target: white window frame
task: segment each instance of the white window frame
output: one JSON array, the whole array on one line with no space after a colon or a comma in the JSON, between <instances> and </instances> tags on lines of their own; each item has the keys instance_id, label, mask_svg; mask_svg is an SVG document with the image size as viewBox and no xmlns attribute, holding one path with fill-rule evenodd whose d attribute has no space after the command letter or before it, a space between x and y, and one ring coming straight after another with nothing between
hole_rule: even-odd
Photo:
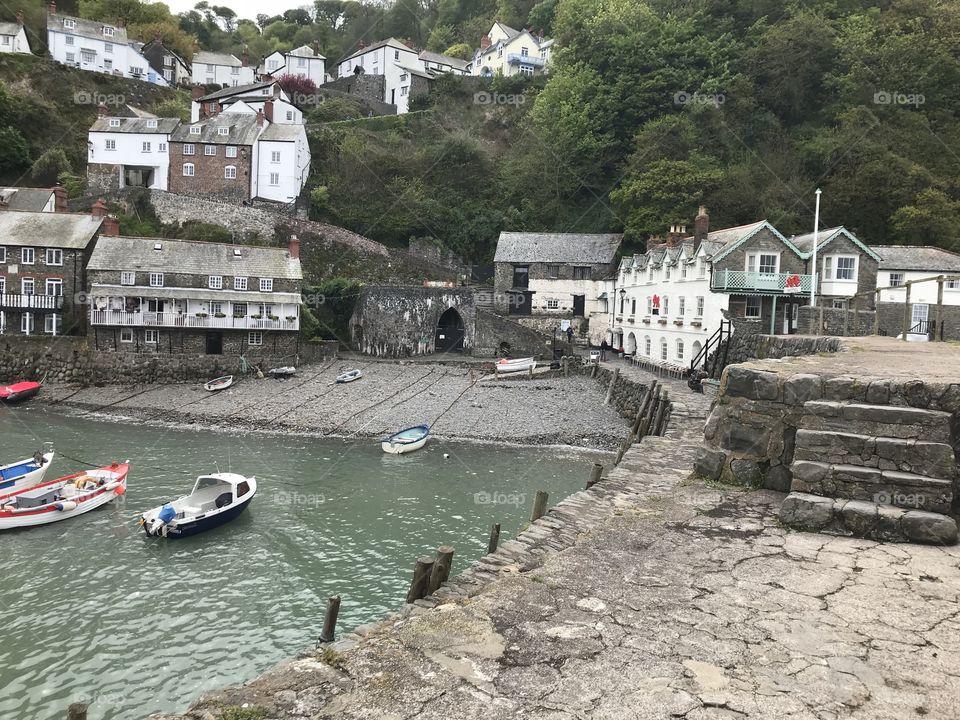
<instances>
[{"instance_id":1,"label":"white window frame","mask_svg":"<svg viewBox=\"0 0 960 720\"><path fill-rule=\"evenodd\" d=\"M64 28L69 29L75 29L75 19L65 18L63 21Z\"/></svg>"},{"instance_id":2,"label":"white window frame","mask_svg":"<svg viewBox=\"0 0 960 720\"><path fill-rule=\"evenodd\" d=\"M705 300L704 296L697 296L696 301L696 318L702 318L704 314L705 306Z\"/></svg>"},{"instance_id":3,"label":"white window frame","mask_svg":"<svg viewBox=\"0 0 960 720\"><path fill-rule=\"evenodd\" d=\"M281 163L281 152L277 150L271 150L271 164L277 164Z\"/></svg>"},{"instance_id":4,"label":"white window frame","mask_svg":"<svg viewBox=\"0 0 960 720\"><path fill-rule=\"evenodd\" d=\"M185 143L183 146L183 156L191 156L195 155L195 145L191 143Z\"/></svg>"},{"instance_id":5,"label":"white window frame","mask_svg":"<svg viewBox=\"0 0 960 720\"><path fill-rule=\"evenodd\" d=\"M218 135L224 136L228 136L229 134L229 127L221 127L219 128L218 129Z\"/></svg>"},{"instance_id":6,"label":"white window frame","mask_svg":"<svg viewBox=\"0 0 960 720\"><path fill-rule=\"evenodd\" d=\"M208 278L208 288L211 289L219 290L223 289L223 276L215 275L209 275Z\"/></svg>"},{"instance_id":7,"label":"white window frame","mask_svg":"<svg viewBox=\"0 0 960 720\"><path fill-rule=\"evenodd\" d=\"M0 246L0 263L6 263L6 247L4 246Z\"/></svg>"},{"instance_id":8,"label":"white window frame","mask_svg":"<svg viewBox=\"0 0 960 720\"><path fill-rule=\"evenodd\" d=\"M228 165L224 167L224 179L237 179L237 170L236 166L232 165Z\"/></svg>"},{"instance_id":9,"label":"white window frame","mask_svg":"<svg viewBox=\"0 0 960 720\"><path fill-rule=\"evenodd\" d=\"M142 143L142 147L141 152L145 153L149 153L152 152L151 147L151 142L149 141L143 141Z\"/></svg>"},{"instance_id":10,"label":"white window frame","mask_svg":"<svg viewBox=\"0 0 960 720\"><path fill-rule=\"evenodd\" d=\"M123 286L132 286L136 284L136 273L133 271L122 271L120 278L120 284Z\"/></svg>"},{"instance_id":11,"label":"white window frame","mask_svg":"<svg viewBox=\"0 0 960 720\"><path fill-rule=\"evenodd\" d=\"M122 327L120 330L120 342L123 343L132 344L134 341L134 332L133 328L129 327Z\"/></svg>"},{"instance_id":12,"label":"white window frame","mask_svg":"<svg viewBox=\"0 0 960 720\"><path fill-rule=\"evenodd\" d=\"M260 331L250 331L248 334L248 345L252 347L258 347L263 345L263 333Z\"/></svg>"},{"instance_id":13,"label":"white window frame","mask_svg":"<svg viewBox=\"0 0 960 720\"><path fill-rule=\"evenodd\" d=\"M234 290L241 291L246 291L248 287L248 278L244 276L238 276L234 278Z\"/></svg>"},{"instance_id":14,"label":"white window frame","mask_svg":"<svg viewBox=\"0 0 960 720\"><path fill-rule=\"evenodd\" d=\"M144 343L156 345L159 341L159 331L156 329L146 329L144 332Z\"/></svg>"},{"instance_id":15,"label":"white window frame","mask_svg":"<svg viewBox=\"0 0 960 720\"><path fill-rule=\"evenodd\" d=\"M260 278L259 283L259 292L273 292L273 278Z\"/></svg>"},{"instance_id":16,"label":"white window frame","mask_svg":"<svg viewBox=\"0 0 960 720\"><path fill-rule=\"evenodd\" d=\"M195 165L192 163L184 163L182 166L182 175L185 177L195 177Z\"/></svg>"},{"instance_id":17,"label":"white window frame","mask_svg":"<svg viewBox=\"0 0 960 720\"><path fill-rule=\"evenodd\" d=\"M164 287L164 274L162 273L151 272L149 275L149 287Z\"/></svg>"},{"instance_id":18,"label":"white window frame","mask_svg":"<svg viewBox=\"0 0 960 720\"><path fill-rule=\"evenodd\" d=\"M47 248L45 251L45 264L49 266L63 266L63 250L58 248Z\"/></svg>"},{"instance_id":19,"label":"white window frame","mask_svg":"<svg viewBox=\"0 0 960 720\"><path fill-rule=\"evenodd\" d=\"M904 285L905 281L905 273L901 271L902 272L889 272L888 285L892 287L900 287Z\"/></svg>"},{"instance_id":20,"label":"white window frame","mask_svg":"<svg viewBox=\"0 0 960 720\"><path fill-rule=\"evenodd\" d=\"M63 278L46 278L44 290L46 296L63 297Z\"/></svg>"},{"instance_id":21,"label":"white window frame","mask_svg":"<svg viewBox=\"0 0 960 720\"><path fill-rule=\"evenodd\" d=\"M667 361L669 356L669 347L666 338L661 338L660 347L660 359L663 361Z\"/></svg>"},{"instance_id":22,"label":"white window frame","mask_svg":"<svg viewBox=\"0 0 960 720\"><path fill-rule=\"evenodd\" d=\"M678 299L678 314L681 318L685 315L685 311L686 305L685 300L685 296L680 296Z\"/></svg>"},{"instance_id":23,"label":"white window frame","mask_svg":"<svg viewBox=\"0 0 960 720\"><path fill-rule=\"evenodd\" d=\"M55 336L61 333L63 324L61 315L57 313L52 313L44 316L44 333Z\"/></svg>"},{"instance_id":24,"label":"white window frame","mask_svg":"<svg viewBox=\"0 0 960 720\"><path fill-rule=\"evenodd\" d=\"M762 298L755 296L747 296L745 303L744 317L751 319L758 319L762 317ZM754 313L751 312L751 307L755 302L756 312Z\"/></svg>"},{"instance_id":25,"label":"white window frame","mask_svg":"<svg viewBox=\"0 0 960 720\"><path fill-rule=\"evenodd\" d=\"M216 156L216 149L217 151L216 145L210 144L204 144L204 156Z\"/></svg>"},{"instance_id":26,"label":"white window frame","mask_svg":"<svg viewBox=\"0 0 960 720\"><path fill-rule=\"evenodd\" d=\"M116 151L116 139L105 139L105 151Z\"/></svg>"},{"instance_id":27,"label":"white window frame","mask_svg":"<svg viewBox=\"0 0 960 720\"><path fill-rule=\"evenodd\" d=\"M279 186L280 182L280 173L269 173L269 186Z\"/></svg>"},{"instance_id":28,"label":"white window frame","mask_svg":"<svg viewBox=\"0 0 960 720\"><path fill-rule=\"evenodd\" d=\"M21 250L21 263L24 265L35 265L35 249L31 247L23 247Z\"/></svg>"},{"instance_id":29,"label":"white window frame","mask_svg":"<svg viewBox=\"0 0 960 720\"><path fill-rule=\"evenodd\" d=\"M203 129L199 126L191 126L189 129L189 134L194 135L200 135Z\"/></svg>"},{"instance_id":30,"label":"white window frame","mask_svg":"<svg viewBox=\"0 0 960 720\"><path fill-rule=\"evenodd\" d=\"M684 361L684 343L683 339L676 339L676 345L675 356L678 361Z\"/></svg>"},{"instance_id":31,"label":"white window frame","mask_svg":"<svg viewBox=\"0 0 960 720\"><path fill-rule=\"evenodd\" d=\"M225 146L225 157L230 158L237 158L237 146Z\"/></svg>"},{"instance_id":32,"label":"white window frame","mask_svg":"<svg viewBox=\"0 0 960 720\"><path fill-rule=\"evenodd\" d=\"M552 310L558 310L560 306L558 299L551 298L546 300L546 305L547 309Z\"/></svg>"},{"instance_id":33,"label":"white window frame","mask_svg":"<svg viewBox=\"0 0 960 720\"><path fill-rule=\"evenodd\" d=\"M29 335L33 333L35 329L34 314L30 312L26 312L21 315L21 333L25 335Z\"/></svg>"},{"instance_id":34,"label":"white window frame","mask_svg":"<svg viewBox=\"0 0 960 720\"><path fill-rule=\"evenodd\" d=\"M33 277L25 277L21 279L21 295L28 295L32 296L35 295L35 286L36 282Z\"/></svg>"}]
</instances>

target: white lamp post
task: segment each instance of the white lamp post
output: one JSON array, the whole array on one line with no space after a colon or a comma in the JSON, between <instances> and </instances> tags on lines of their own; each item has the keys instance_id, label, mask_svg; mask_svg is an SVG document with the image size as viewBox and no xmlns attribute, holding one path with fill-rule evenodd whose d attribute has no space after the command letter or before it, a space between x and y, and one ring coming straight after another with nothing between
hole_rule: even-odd
<instances>
[{"instance_id":1,"label":"white lamp post","mask_svg":"<svg viewBox=\"0 0 960 720\"><path fill-rule=\"evenodd\" d=\"M817 251L819 232L819 218L821 191L818 187L815 193L816 197L815 212L815 225L813 237L812 270L810 296L810 305L815 307L816 303L817 277Z\"/></svg>"}]
</instances>

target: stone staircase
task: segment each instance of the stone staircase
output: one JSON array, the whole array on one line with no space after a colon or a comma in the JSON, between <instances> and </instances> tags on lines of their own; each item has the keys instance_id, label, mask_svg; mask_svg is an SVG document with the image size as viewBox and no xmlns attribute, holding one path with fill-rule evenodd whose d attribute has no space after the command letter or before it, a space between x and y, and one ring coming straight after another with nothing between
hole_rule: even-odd
<instances>
[{"instance_id":1,"label":"stone staircase","mask_svg":"<svg viewBox=\"0 0 960 720\"><path fill-rule=\"evenodd\" d=\"M957 524L953 513L956 493L957 465L953 447L951 413L909 407L816 400L806 402L794 440L791 491L781 507L780 516L785 524L795 527L882 540L951 544L957 541Z\"/></svg>"}]
</instances>

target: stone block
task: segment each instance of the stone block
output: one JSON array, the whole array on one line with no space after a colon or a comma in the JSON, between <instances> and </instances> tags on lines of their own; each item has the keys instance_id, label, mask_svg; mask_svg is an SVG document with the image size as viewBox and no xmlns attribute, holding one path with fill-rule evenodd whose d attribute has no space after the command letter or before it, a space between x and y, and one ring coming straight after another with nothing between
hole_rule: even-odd
<instances>
[{"instance_id":1,"label":"stone block","mask_svg":"<svg viewBox=\"0 0 960 720\"><path fill-rule=\"evenodd\" d=\"M907 511L890 505L877 505L877 523L874 529L873 536L876 540L892 542L903 542L906 538L900 525L901 520Z\"/></svg>"},{"instance_id":2,"label":"stone block","mask_svg":"<svg viewBox=\"0 0 960 720\"><path fill-rule=\"evenodd\" d=\"M840 514L845 529L857 537L868 537L872 535L878 522L878 509L875 503L859 500L849 500L843 504Z\"/></svg>"},{"instance_id":3,"label":"stone block","mask_svg":"<svg viewBox=\"0 0 960 720\"><path fill-rule=\"evenodd\" d=\"M888 381L873 381L868 385L865 396L866 402L871 404L884 405L888 404L890 399L890 389Z\"/></svg>"},{"instance_id":4,"label":"stone block","mask_svg":"<svg viewBox=\"0 0 960 720\"><path fill-rule=\"evenodd\" d=\"M821 380L819 376L811 374L799 374L791 377L784 383L783 390L783 403L790 405L801 405L808 401L820 399L822 393Z\"/></svg>"},{"instance_id":5,"label":"stone block","mask_svg":"<svg viewBox=\"0 0 960 720\"><path fill-rule=\"evenodd\" d=\"M900 521L900 526L905 536L913 542L941 545L952 545L956 543L958 538L957 524L954 519L940 514L917 510L910 510L905 513Z\"/></svg>"},{"instance_id":6,"label":"stone block","mask_svg":"<svg viewBox=\"0 0 960 720\"><path fill-rule=\"evenodd\" d=\"M824 480L826 479L830 471L830 466L824 463L812 461L794 461L791 466L792 480L791 489L802 492L808 491L812 489L820 489Z\"/></svg>"},{"instance_id":7,"label":"stone block","mask_svg":"<svg viewBox=\"0 0 960 720\"><path fill-rule=\"evenodd\" d=\"M837 377L825 380L823 384L823 395L824 399L832 401L848 401L858 399L863 392L863 387L858 379L849 377Z\"/></svg>"},{"instance_id":8,"label":"stone block","mask_svg":"<svg viewBox=\"0 0 960 720\"><path fill-rule=\"evenodd\" d=\"M694 469L698 476L711 480L719 480L726 460L726 454L721 450L704 445L702 445L697 451Z\"/></svg>"},{"instance_id":9,"label":"stone block","mask_svg":"<svg viewBox=\"0 0 960 720\"><path fill-rule=\"evenodd\" d=\"M723 432L720 445L725 449L738 454L748 454L755 457L764 458L769 440L769 430L740 424L734 424L727 427Z\"/></svg>"},{"instance_id":10,"label":"stone block","mask_svg":"<svg viewBox=\"0 0 960 720\"><path fill-rule=\"evenodd\" d=\"M779 516L782 522L788 526L800 529L815 531L821 530L829 525L833 519L834 503L832 499L804 493L791 492L785 499L781 505Z\"/></svg>"},{"instance_id":11,"label":"stone block","mask_svg":"<svg viewBox=\"0 0 960 720\"><path fill-rule=\"evenodd\" d=\"M733 459L730 464L730 471L731 479L736 483L751 487L759 487L762 481L764 475L758 462L748 459Z\"/></svg>"},{"instance_id":12,"label":"stone block","mask_svg":"<svg viewBox=\"0 0 960 720\"><path fill-rule=\"evenodd\" d=\"M755 370L740 366L731 366L726 371L726 394L735 397L743 397L755 400L778 400L780 395L779 378L776 373Z\"/></svg>"},{"instance_id":13,"label":"stone block","mask_svg":"<svg viewBox=\"0 0 960 720\"><path fill-rule=\"evenodd\" d=\"M781 464L770 468L767 472L762 483L762 488L786 493L790 491L792 479L792 474L789 467Z\"/></svg>"}]
</instances>

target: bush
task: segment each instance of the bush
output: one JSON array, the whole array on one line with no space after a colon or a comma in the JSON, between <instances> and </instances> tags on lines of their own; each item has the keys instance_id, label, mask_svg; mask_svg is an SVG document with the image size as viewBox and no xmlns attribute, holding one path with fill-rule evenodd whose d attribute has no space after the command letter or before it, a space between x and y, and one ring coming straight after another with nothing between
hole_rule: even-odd
<instances>
[{"instance_id":1,"label":"bush","mask_svg":"<svg viewBox=\"0 0 960 720\"><path fill-rule=\"evenodd\" d=\"M284 74L278 78L278 85L286 92L290 95L305 94L311 94L316 92L317 88L316 83L306 75L302 75Z\"/></svg>"},{"instance_id":2,"label":"bush","mask_svg":"<svg viewBox=\"0 0 960 720\"><path fill-rule=\"evenodd\" d=\"M72 168L66 154L62 148L57 147L47 150L32 164L30 175L33 182L40 186L50 186L56 183L60 175L71 172Z\"/></svg>"},{"instance_id":3,"label":"bush","mask_svg":"<svg viewBox=\"0 0 960 720\"><path fill-rule=\"evenodd\" d=\"M333 97L326 99L318 105L307 112L307 119L311 122L330 122L364 117L367 113L363 109L361 103L352 99Z\"/></svg>"},{"instance_id":4,"label":"bush","mask_svg":"<svg viewBox=\"0 0 960 720\"><path fill-rule=\"evenodd\" d=\"M29 163L29 155L26 140L16 128L8 127L0 127L0 172L7 172L20 170Z\"/></svg>"}]
</instances>

